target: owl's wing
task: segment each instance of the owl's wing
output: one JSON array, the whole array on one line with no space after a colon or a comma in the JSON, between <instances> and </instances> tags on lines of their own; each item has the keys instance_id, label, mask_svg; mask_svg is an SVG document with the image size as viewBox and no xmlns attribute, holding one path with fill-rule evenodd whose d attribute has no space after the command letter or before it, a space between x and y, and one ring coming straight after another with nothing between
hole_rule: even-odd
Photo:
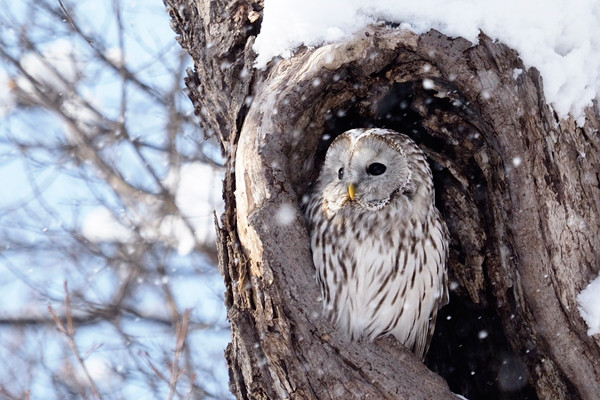
<instances>
[{"instance_id":1,"label":"owl's wing","mask_svg":"<svg viewBox=\"0 0 600 400\"><path fill-rule=\"evenodd\" d=\"M434 332L438 313L438 309L442 307L448 303L449 299L446 273L444 276L443 295L436 302L429 316L429 324L423 325L420 331L416 333L415 340L412 351L423 361L429 349Z\"/></svg>"},{"instance_id":2,"label":"owl's wing","mask_svg":"<svg viewBox=\"0 0 600 400\"><path fill-rule=\"evenodd\" d=\"M440 301L433 309L430 315L429 320L429 324L424 326L421 332L418 332L413 349L413 352L423 361L429 349L434 332L436 323L438 310L442 305Z\"/></svg>"},{"instance_id":3,"label":"owl's wing","mask_svg":"<svg viewBox=\"0 0 600 400\"><path fill-rule=\"evenodd\" d=\"M438 268L442 271L441 293L439 298L437 298L429 317L429 323L422 326L421 331L417 333L412 351L423 360L428 351L434 332L439 308L449 303L449 294L447 270L446 264L448 256L448 248L447 246L449 235L447 228L439 216L439 212L436 211L438 224L436 224L441 235L440 242L442 246L442 253L439 261L434 257L429 258L430 262L436 263Z\"/></svg>"}]
</instances>

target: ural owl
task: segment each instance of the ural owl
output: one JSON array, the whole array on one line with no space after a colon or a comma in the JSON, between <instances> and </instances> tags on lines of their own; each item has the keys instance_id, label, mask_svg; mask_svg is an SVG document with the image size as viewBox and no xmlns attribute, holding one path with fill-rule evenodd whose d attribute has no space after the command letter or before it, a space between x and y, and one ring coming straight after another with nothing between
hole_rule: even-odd
<instances>
[{"instance_id":1,"label":"ural owl","mask_svg":"<svg viewBox=\"0 0 600 400\"><path fill-rule=\"evenodd\" d=\"M370 340L391 334L423 360L432 336L438 308L448 303L446 262L448 247L447 228L434 204L434 190L431 171L423 153L411 139L403 134L385 129L353 129L338 136L328 149L325 161L309 201L306 213L311 225L311 245L318 278L321 288L324 308L338 329L354 339L365 337Z\"/></svg>"}]
</instances>

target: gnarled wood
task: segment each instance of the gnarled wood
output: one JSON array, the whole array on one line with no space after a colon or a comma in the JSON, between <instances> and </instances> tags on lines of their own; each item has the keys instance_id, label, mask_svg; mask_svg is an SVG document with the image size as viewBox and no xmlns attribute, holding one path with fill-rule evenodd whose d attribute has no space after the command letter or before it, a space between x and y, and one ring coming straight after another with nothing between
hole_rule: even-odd
<instances>
[{"instance_id":1,"label":"gnarled wood","mask_svg":"<svg viewBox=\"0 0 600 400\"><path fill-rule=\"evenodd\" d=\"M578 129L572 120L558 121L544 101L541 78L535 69L526 70L514 51L482 35L477 45L432 31L421 36L390 26L371 27L345 42L302 51L291 59L271 63L266 72L252 69L252 44L260 24L261 2L168 0L167 4L181 43L191 54L197 68L189 73L187 85L205 130L220 137L231 166L224 185L227 208L220 233L221 266L227 288L227 307L232 326L232 342L227 351L233 393L239 398L452 398L445 383L391 339L373 343L344 343L320 315L320 304L300 202L317 170L327 144L322 134L332 136L354 126L384 126L413 135L432 159L439 203L452 235L451 269L456 283L453 302L471 302L498 316L504 332L490 332L509 342L541 399L594 399L600 391L600 339L586 336L586 328L577 311L576 295L600 270L600 255L593 250L600 245L599 120L597 112L588 109L586 126ZM500 367L488 366L497 375L497 398L512 398L524 384L506 382ZM450 343L457 340L450 331L443 339ZM450 382L451 386L461 388L461 382ZM423 79L431 80L424 89Z\"/></svg>"}]
</instances>

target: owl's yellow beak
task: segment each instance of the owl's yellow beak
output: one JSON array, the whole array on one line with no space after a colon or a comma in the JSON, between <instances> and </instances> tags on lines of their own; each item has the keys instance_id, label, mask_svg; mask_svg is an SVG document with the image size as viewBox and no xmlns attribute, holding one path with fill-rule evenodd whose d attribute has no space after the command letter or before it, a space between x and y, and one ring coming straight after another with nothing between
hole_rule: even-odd
<instances>
[{"instance_id":1,"label":"owl's yellow beak","mask_svg":"<svg viewBox=\"0 0 600 400\"><path fill-rule=\"evenodd\" d=\"M355 195L355 191L356 189L354 184L352 183L350 183L348 187L348 194L351 200L354 200Z\"/></svg>"}]
</instances>

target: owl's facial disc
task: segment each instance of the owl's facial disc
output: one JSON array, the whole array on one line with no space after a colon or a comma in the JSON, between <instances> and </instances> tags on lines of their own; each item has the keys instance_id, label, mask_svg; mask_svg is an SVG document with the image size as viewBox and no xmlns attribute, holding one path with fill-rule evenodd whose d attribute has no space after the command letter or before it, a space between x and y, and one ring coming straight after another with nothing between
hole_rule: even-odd
<instances>
[{"instance_id":1,"label":"owl's facial disc","mask_svg":"<svg viewBox=\"0 0 600 400\"><path fill-rule=\"evenodd\" d=\"M351 155L344 175L348 180L347 186L349 198L362 206L371 210L380 209L389 203L391 199L405 187L409 183L411 175L404 151L380 136L365 136L356 141L350 150Z\"/></svg>"},{"instance_id":2,"label":"owl's facial disc","mask_svg":"<svg viewBox=\"0 0 600 400\"><path fill-rule=\"evenodd\" d=\"M339 135L329 148L320 178L325 202L329 211L333 212L350 203L372 210L380 209L389 203L392 198L408 184L411 175L407 160L403 150L392 140L383 136L366 133L358 130Z\"/></svg>"}]
</instances>

